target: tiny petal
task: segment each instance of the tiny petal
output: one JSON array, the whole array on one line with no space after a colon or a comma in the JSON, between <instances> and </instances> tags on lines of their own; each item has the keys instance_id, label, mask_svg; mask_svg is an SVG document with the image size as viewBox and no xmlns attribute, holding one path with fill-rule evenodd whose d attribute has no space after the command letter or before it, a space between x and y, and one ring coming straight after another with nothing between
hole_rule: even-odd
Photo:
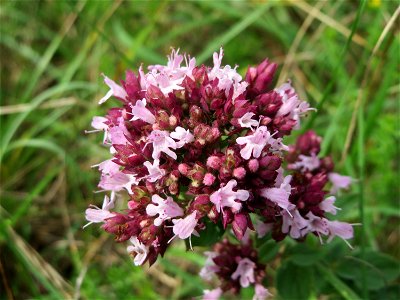
<instances>
[{"instance_id":1,"label":"tiny petal","mask_svg":"<svg viewBox=\"0 0 400 300\"><path fill-rule=\"evenodd\" d=\"M330 242L336 235L344 240L345 240L353 238L354 233L353 228L351 224L345 222L333 221L327 221L327 225L330 233L329 234L328 242Z\"/></svg>"},{"instance_id":2,"label":"tiny petal","mask_svg":"<svg viewBox=\"0 0 400 300\"><path fill-rule=\"evenodd\" d=\"M243 287L248 287L250 284L255 282L254 273L255 266L256 266L254 262L247 258L242 258L239 262L236 270L231 276L232 280L236 280L240 277L239 282L240 280L240 285Z\"/></svg>"},{"instance_id":3,"label":"tiny petal","mask_svg":"<svg viewBox=\"0 0 400 300\"><path fill-rule=\"evenodd\" d=\"M331 182L333 186L332 185L331 193L334 194L340 189L347 189L353 181L353 180L351 177L347 176L339 175L341 174L331 172L331 173L328 174L328 178Z\"/></svg>"},{"instance_id":4,"label":"tiny petal","mask_svg":"<svg viewBox=\"0 0 400 300\"><path fill-rule=\"evenodd\" d=\"M183 211L181 207L177 203L173 201L172 197L168 197L165 200L156 194L152 196L152 202L158 205L150 204L146 207L146 213L150 216L154 216L158 214L159 215L154 221L154 225L159 226L161 225L163 221L176 217L183 215Z\"/></svg>"},{"instance_id":5,"label":"tiny petal","mask_svg":"<svg viewBox=\"0 0 400 300\"><path fill-rule=\"evenodd\" d=\"M166 173L164 169L160 169L159 164L159 160L157 159L155 159L152 165L149 161L144 162L143 164L147 169L149 174L146 177L146 179L150 182L155 182L159 179L163 177L165 174Z\"/></svg>"},{"instance_id":6,"label":"tiny petal","mask_svg":"<svg viewBox=\"0 0 400 300\"><path fill-rule=\"evenodd\" d=\"M256 284L255 287L255 295L254 295L252 300L264 300L271 296L273 296L265 287L260 284Z\"/></svg>"},{"instance_id":7,"label":"tiny petal","mask_svg":"<svg viewBox=\"0 0 400 300\"><path fill-rule=\"evenodd\" d=\"M153 130L149 136L148 135L147 140L153 144L153 153L152 155L153 159L159 159L162 152L163 152L172 158L176 160L177 156L175 152L174 152L169 148L176 149L177 147L176 142L172 139L167 131Z\"/></svg>"},{"instance_id":8,"label":"tiny petal","mask_svg":"<svg viewBox=\"0 0 400 300\"><path fill-rule=\"evenodd\" d=\"M334 205L335 200L336 202L336 197L332 196L330 196L321 202L318 207L322 210L326 212L328 212L334 215L336 215L336 211L341 209L335 206Z\"/></svg>"},{"instance_id":9,"label":"tiny petal","mask_svg":"<svg viewBox=\"0 0 400 300\"><path fill-rule=\"evenodd\" d=\"M253 155L256 158L260 157L263 148L267 145L271 138L271 135L268 130L266 126L261 126L252 134L244 137L240 137L236 139L237 144L241 145L245 145L245 147L241 149L240 153L242 157L247 160Z\"/></svg>"},{"instance_id":10,"label":"tiny petal","mask_svg":"<svg viewBox=\"0 0 400 300\"><path fill-rule=\"evenodd\" d=\"M290 165L290 168L294 169L298 169L304 171L312 171L320 167L320 161L319 159L314 152L313 154L312 152L311 156L301 155L299 155L299 161L295 162L295 163Z\"/></svg>"},{"instance_id":11,"label":"tiny petal","mask_svg":"<svg viewBox=\"0 0 400 300\"><path fill-rule=\"evenodd\" d=\"M193 211L191 214L182 219L176 219L172 220L174 224L173 229L174 234L178 236L181 239L185 239L189 237L195 232L195 228L197 225L198 220L196 218L196 211Z\"/></svg>"},{"instance_id":12,"label":"tiny petal","mask_svg":"<svg viewBox=\"0 0 400 300\"><path fill-rule=\"evenodd\" d=\"M245 190L232 191L237 184L236 180L232 179L226 185L210 195L210 201L215 204L217 211L220 212L225 207L231 207L234 213L235 212L239 211L241 207L240 203L234 200L246 201L249 197L249 192Z\"/></svg>"},{"instance_id":13,"label":"tiny petal","mask_svg":"<svg viewBox=\"0 0 400 300\"><path fill-rule=\"evenodd\" d=\"M240 118L238 120L239 125L243 128L250 128L257 127L259 123L257 120L252 119L252 118L255 114L251 112L247 112Z\"/></svg>"},{"instance_id":14,"label":"tiny petal","mask_svg":"<svg viewBox=\"0 0 400 300\"><path fill-rule=\"evenodd\" d=\"M266 188L262 189L260 195L270 200L275 203L280 207L286 210L287 210L294 205L289 202L289 198L291 190L291 186L289 183L291 180L291 175L287 175L284 179L279 188Z\"/></svg>"},{"instance_id":15,"label":"tiny petal","mask_svg":"<svg viewBox=\"0 0 400 300\"><path fill-rule=\"evenodd\" d=\"M137 266L142 265L145 261L147 259L147 255L149 250L147 246L140 242L136 236L130 238L130 242L133 244L127 247L127 249L128 253L134 256L134 264Z\"/></svg>"},{"instance_id":16,"label":"tiny petal","mask_svg":"<svg viewBox=\"0 0 400 300\"><path fill-rule=\"evenodd\" d=\"M132 121L140 119L150 124L154 124L156 120L154 115L145 107L146 105L146 100L145 98L141 100L137 100L135 106L131 106L132 114L133 116L131 120Z\"/></svg>"},{"instance_id":17,"label":"tiny petal","mask_svg":"<svg viewBox=\"0 0 400 300\"><path fill-rule=\"evenodd\" d=\"M199 274L204 280L211 280L213 275L220 270L220 267L216 265L215 264L213 260L214 258L218 256L218 253L216 252L207 251L203 253L207 256L204 266L201 270Z\"/></svg>"},{"instance_id":18,"label":"tiny petal","mask_svg":"<svg viewBox=\"0 0 400 300\"><path fill-rule=\"evenodd\" d=\"M106 76L104 76L104 82L110 87L110 91L101 99L100 98L99 104L101 104L108 100L111 96L114 96L123 100L127 98L128 96L126 92L121 86L117 84Z\"/></svg>"},{"instance_id":19,"label":"tiny petal","mask_svg":"<svg viewBox=\"0 0 400 300\"><path fill-rule=\"evenodd\" d=\"M194 137L193 134L191 134L189 130L185 130L185 129L179 126L177 127L176 127L174 132L171 132L170 136L174 139L179 141L176 142L177 147L180 148L184 146L185 144L190 143L194 141Z\"/></svg>"},{"instance_id":20,"label":"tiny petal","mask_svg":"<svg viewBox=\"0 0 400 300\"><path fill-rule=\"evenodd\" d=\"M259 221L257 221L255 225L255 229L257 233L257 237L260 238L264 237L267 233L271 231L273 227L273 223L266 223Z\"/></svg>"},{"instance_id":21,"label":"tiny petal","mask_svg":"<svg viewBox=\"0 0 400 300\"><path fill-rule=\"evenodd\" d=\"M217 288L213 290L204 290L203 300L218 300L222 294L222 290L221 288Z\"/></svg>"}]
</instances>

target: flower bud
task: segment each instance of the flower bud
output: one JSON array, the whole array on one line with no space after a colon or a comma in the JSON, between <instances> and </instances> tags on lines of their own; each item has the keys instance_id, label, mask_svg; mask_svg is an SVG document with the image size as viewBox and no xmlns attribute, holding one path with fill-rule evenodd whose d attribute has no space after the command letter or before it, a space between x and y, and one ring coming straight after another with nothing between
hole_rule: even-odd
<instances>
[{"instance_id":1,"label":"flower bud","mask_svg":"<svg viewBox=\"0 0 400 300\"><path fill-rule=\"evenodd\" d=\"M233 176L237 178L238 179L242 179L244 178L246 174L246 170L242 167L238 167L233 170Z\"/></svg>"},{"instance_id":2,"label":"flower bud","mask_svg":"<svg viewBox=\"0 0 400 300\"><path fill-rule=\"evenodd\" d=\"M221 164L221 159L217 156L210 156L207 160L207 166L213 169L218 170L220 168Z\"/></svg>"},{"instance_id":3,"label":"flower bud","mask_svg":"<svg viewBox=\"0 0 400 300\"><path fill-rule=\"evenodd\" d=\"M206 186L211 186L214 182L216 178L213 174L209 173L206 173L204 177L203 182Z\"/></svg>"},{"instance_id":4,"label":"flower bud","mask_svg":"<svg viewBox=\"0 0 400 300\"><path fill-rule=\"evenodd\" d=\"M257 159L250 159L248 163L248 167L250 171L251 172L255 173L258 169L259 167L259 163Z\"/></svg>"},{"instance_id":5,"label":"flower bud","mask_svg":"<svg viewBox=\"0 0 400 300\"><path fill-rule=\"evenodd\" d=\"M178 165L178 169L181 174L185 176L187 176L190 169L188 168L190 168L187 164L183 163L182 163Z\"/></svg>"},{"instance_id":6,"label":"flower bud","mask_svg":"<svg viewBox=\"0 0 400 300\"><path fill-rule=\"evenodd\" d=\"M266 91L274 76L275 72L277 68L277 64L271 63L266 58L261 64L256 67L249 67L249 68L245 76L245 80L249 83L248 92L248 96L253 97L257 95Z\"/></svg>"}]
</instances>

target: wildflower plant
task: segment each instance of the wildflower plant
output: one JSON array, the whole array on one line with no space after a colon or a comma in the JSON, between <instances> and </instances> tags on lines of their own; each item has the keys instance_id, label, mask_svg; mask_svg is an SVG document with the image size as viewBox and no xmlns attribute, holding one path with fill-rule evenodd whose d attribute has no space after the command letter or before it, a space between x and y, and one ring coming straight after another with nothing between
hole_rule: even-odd
<instances>
[{"instance_id":1,"label":"wildflower plant","mask_svg":"<svg viewBox=\"0 0 400 300\"><path fill-rule=\"evenodd\" d=\"M238 294L242 288L254 286L254 299L266 299L271 293L267 290L268 273L259 248L259 240L269 236L277 243L287 238L302 242L311 233L323 244L338 236L346 242L353 237L353 225L331 219L340 208L335 206L335 195L339 190L348 188L353 179L335 173L332 158L319 156L321 140L312 130L300 135L294 145L287 145L285 138L301 126L301 119L313 109L297 95L290 81L274 88L272 84L277 65L267 59L255 67L249 67L244 78L237 72L237 68L222 64L223 49L213 55L213 66L197 65L195 59L173 50L166 65L150 65L146 73L141 65L137 74L127 70L126 78L118 83L104 76L104 81L111 90L100 100L100 104L111 98L118 100L120 106L110 109L105 117L94 117L92 123L95 130L104 133L103 144L109 146L110 158L96 166L101 173L99 188L111 194L105 197L102 208L91 207L86 210L86 218L90 223L100 223L102 229L114 235L117 242L125 242L135 265L154 264L158 256L162 256L175 239L186 240L189 250L196 246L209 246L206 263L199 275L206 281L219 278L218 288L204 291L204 299L216 299L224 293ZM116 200L123 202L123 209L114 209Z\"/></svg>"}]
</instances>

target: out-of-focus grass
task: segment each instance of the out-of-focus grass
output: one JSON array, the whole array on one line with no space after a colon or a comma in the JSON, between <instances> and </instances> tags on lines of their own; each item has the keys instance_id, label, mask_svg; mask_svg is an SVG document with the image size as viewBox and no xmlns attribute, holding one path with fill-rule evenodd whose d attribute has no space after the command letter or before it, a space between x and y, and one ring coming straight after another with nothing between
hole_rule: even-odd
<instances>
[{"instance_id":1,"label":"out-of-focus grass","mask_svg":"<svg viewBox=\"0 0 400 300\"><path fill-rule=\"evenodd\" d=\"M320 108L317 117L304 121L324 137L323 153L331 153L337 163L337 169L358 179L358 186L340 198L338 206L343 208L338 218L364 225L356 229L355 249L373 249L399 258L399 188L398 157L399 125L398 114L399 80L399 46L398 17L390 24L398 5L397 1L367 1L361 9L359 3L347 1L311 2L296 0L256 2L234 1L175 2L69 1L3 1L0 8L1 92L1 189L1 254L2 298L14 298L155 299L184 299L200 295L204 286L196 275L204 259L199 253L185 252L183 244L170 249L166 256L150 269L134 268L122 245L117 245L95 226L82 230L85 223L83 212L89 203L100 204L103 195L93 194L99 175L89 167L107 158L107 151L100 146L101 136L83 134L94 115L102 115L111 103L99 108L96 101L107 91L99 74L104 73L115 79L122 78L126 68L136 69L141 63L148 64L162 63L171 46L198 57L201 62L210 62L211 53L223 45L225 49L224 63L240 65L239 70L243 73L248 65L257 64L266 56L282 65L280 81L291 78L303 98ZM333 294L347 297L342 282L325 269L320 273L332 279ZM375 298L363 290L359 295ZM273 267L268 271L274 275Z\"/></svg>"}]
</instances>

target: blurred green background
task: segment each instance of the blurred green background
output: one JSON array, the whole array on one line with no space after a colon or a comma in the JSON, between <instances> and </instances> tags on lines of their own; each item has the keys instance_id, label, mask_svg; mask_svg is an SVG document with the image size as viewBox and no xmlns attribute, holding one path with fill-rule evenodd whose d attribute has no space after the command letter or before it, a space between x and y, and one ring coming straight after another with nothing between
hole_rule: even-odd
<instances>
[{"instance_id":1,"label":"blurred green background","mask_svg":"<svg viewBox=\"0 0 400 300\"><path fill-rule=\"evenodd\" d=\"M354 251L349 251L341 240L317 248L332 253L326 263L327 269L312 269L316 276L309 299L352 299L353 294L363 298L398 299L399 219L399 49L399 1L212 1L190 2L158 1L4 1L0 2L1 96L1 189L1 224L0 247L1 299L39 298L44 299L188 299L201 295L205 286L197 274L204 261L200 252L186 252L183 244L176 244L151 269L134 267L126 252L125 246L114 243L112 238L93 225L84 230L84 211L89 203L101 205L103 194L94 194L100 174L89 167L108 158L108 151L101 146L102 135L85 135L93 116L105 114L107 108L118 104L112 100L98 108L97 101L108 91L99 74L104 73L115 80L123 78L126 69L136 70L141 65L165 63L172 46L196 57L199 63L210 63L213 52L223 45L225 50L224 64L239 65L239 72L244 75L247 66L257 64L266 57L280 64L277 79L280 83L291 78L301 97L319 109L302 123L306 128L314 128L324 139L322 153L331 153L337 163L337 170L358 179L352 190L339 197L338 206L343 208L337 219L364 224L355 228ZM352 272L360 266L353 263L357 254L366 255L370 251L377 253L382 265L372 259L362 274ZM271 277L270 290L277 296L274 277L281 260L278 256L267 269ZM282 250L288 242L280 245Z\"/></svg>"}]
</instances>

